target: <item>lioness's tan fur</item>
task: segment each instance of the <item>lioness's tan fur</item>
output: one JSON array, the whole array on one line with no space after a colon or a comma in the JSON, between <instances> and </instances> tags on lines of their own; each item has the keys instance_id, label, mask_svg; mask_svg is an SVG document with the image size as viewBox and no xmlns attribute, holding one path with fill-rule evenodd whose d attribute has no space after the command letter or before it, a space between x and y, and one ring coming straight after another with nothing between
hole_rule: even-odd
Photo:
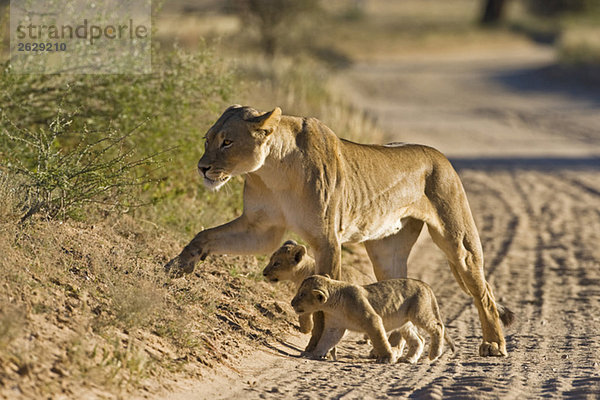
<instances>
[{"instance_id":1,"label":"lioness's tan fur","mask_svg":"<svg viewBox=\"0 0 600 400\"><path fill-rule=\"evenodd\" d=\"M379 361L394 363L399 355L394 352L387 339L386 332L397 329L410 322L426 331L430 335L431 341L429 355L431 362L442 354L444 337L454 352L454 344L445 332L445 328L440 316L438 304L431 288L424 282L412 279L393 279L362 286L335 280L323 276L315 275L304 280L291 303L297 313L302 314L320 311L325 312L325 324L323 336L311 355L317 358L323 357L341 340L347 329L368 334L375 349ZM419 351L410 355L408 361L412 363L417 361L422 351L422 342Z\"/></svg>"},{"instance_id":2,"label":"lioness's tan fur","mask_svg":"<svg viewBox=\"0 0 600 400\"><path fill-rule=\"evenodd\" d=\"M177 272L191 272L196 262L211 254L240 254L269 253L276 249L287 229L301 236L314 251L317 272L341 278L341 244L345 242L364 242L373 266L376 277L380 280L407 276L407 258L425 222L433 239L446 255L451 269L460 287L473 298L479 313L483 334L483 341L479 349L481 355L506 355L506 344L500 324L500 317L492 289L484 277L482 247L461 181L449 162L439 151L426 146L409 144L392 146L364 145L340 139L326 126L317 119L282 115L280 108L263 113L249 107L231 106L207 132L204 154L197 165L207 187L217 189L234 175L245 175L244 206L242 216L223 225L200 232L165 268ZM323 321L321 317L315 319L315 329L306 350L313 350L321 336ZM507 308L503 316L511 315Z\"/></svg>"}]
</instances>

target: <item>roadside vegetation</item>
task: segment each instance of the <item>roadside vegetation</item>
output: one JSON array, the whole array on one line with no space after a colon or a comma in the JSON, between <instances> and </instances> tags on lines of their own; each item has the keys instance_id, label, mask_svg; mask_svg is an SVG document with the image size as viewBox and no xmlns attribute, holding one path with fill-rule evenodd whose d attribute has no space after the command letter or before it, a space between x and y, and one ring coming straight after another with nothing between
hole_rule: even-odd
<instances>
[{"instance_id":1,"label":"roadside vegetation","mask_svg":"<svg viewBox=\"0 0 600 400\"><path fill-rule=\"evenodd\" d=\"M169 389L175 380L198 378L209 365L222 364L234 367L234 359L253 344L278 339L294 327L288 293L263 281L260 273L266 258L222 256L209 257L189 278L173 279L163 273L163 266L199 230L224 222L241 213L242 178L236 178L217 194L204 190L194 168L203 149L202 136L224 108L233 103L247 104L266 111L280 105L286 114L317 116L342 137L363 142L385 142L386 136L369 115L352 107L335 88L334 73L363 58L442 47L515 41L514 33L482 31L476 26L474 1L438 2L423 9L418 1L407 2L404 8L381 0L369 2L305 2L302 8L268 18L283 18L275 33L261 30L261 10L248 8L261 2L229 2L205 19L201 2L175 1L155 16L156 44L151 75L19 75L11 72L5 45L0 52L0 285L0 398L45 398L50 396L116 398L126 393L154 393ZM570 50L564 50L565 59L580 59ZM281 7L292 7L295 1L281 1Z\"/></svg>"},{"instance_id":2,"label":"roadside vegetation","mask_svg":"<svg viewBox=\"0 0 600 400\"><path fill-rule=\"evenodd\" d=\"M509 29L515 32L522 33L536 41L554 46L557 50L557 61L559 66L573 74L578 74L582 80L592 80L600 83L600 75L598 66L600 65L600 3L595 0L574 0L570 1L562 0L524 0L519 2L507 2L507 14L504 23Z\"/></svg>"}]
</instances>

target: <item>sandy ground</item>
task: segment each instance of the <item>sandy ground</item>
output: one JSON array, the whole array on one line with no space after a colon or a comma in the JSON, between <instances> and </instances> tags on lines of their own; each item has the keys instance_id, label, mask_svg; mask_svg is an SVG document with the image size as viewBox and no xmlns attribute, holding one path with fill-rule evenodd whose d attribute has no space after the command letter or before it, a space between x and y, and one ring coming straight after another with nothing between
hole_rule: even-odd
<instances>
[{"instance_id":1,"label":"sandy ground","mask_svg":"<svg viewBox=\"0 0 600 400\"><path fill-rule=\"evenodd\" d=\"M476 399L517 398L599 398L600 387L600 91L554 73L551 50L531 46L486 53L431 55L360 64L343 74L338 83L350 100L373 115L395 140L423 143L436 147L450 156L462 178L481 234L486 260L486 273L499 299L515 311L518 321L506 331L508 358L481 358L476 354L481 335L477 313L470 299L459 290L440 251L434 247L424 231L409 261L409 276L426 280L437 294L444 319L457 347L457 354L447 353L432 365L424 358L417 364L380 365L366 358L370 347L359 343L360 336L348 336L339 348L339 361L315 361L297 358L309 337L300 335L258 349L233 369L221 370L202 382L190 383L186 390L170 395L169 399L244 398L368 399L373 398L472 398Z\"/></svg>"}]
</instances>

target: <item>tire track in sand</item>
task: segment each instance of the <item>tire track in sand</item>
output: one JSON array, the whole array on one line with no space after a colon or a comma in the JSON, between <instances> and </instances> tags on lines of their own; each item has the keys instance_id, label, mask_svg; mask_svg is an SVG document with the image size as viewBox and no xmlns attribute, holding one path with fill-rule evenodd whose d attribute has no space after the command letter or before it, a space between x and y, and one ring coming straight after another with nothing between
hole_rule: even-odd
<instances>
[{"instance_id":1,"label":"tire track in sand","mask_svg":"<svg viewBox=\"0 0 600 400\"><path fill-rule=\"evenodd\" d=\"M518 315L516 326L507 330L509 358L478 358L475 353L480 339L479 321L471 300L458 290L442 255L434 258L440 262L420 264L418 257L414 266L436 291L444 317L454 319L448 324L458 346L457 355L446 354L433 365L423 359L416 365L379 365L366 358L369 348L349 337L339 347L340 359L336 362L323 362L271 355L271 366L265 366L250 383L223 398L342 398L346 399L373 398L468 398L485 399L508 398L572 398L593 397L599 386L597 361L600 348L595 332L600 326L593 310L598 310L600 275L596 249L588 240L592 231L600 228L600 219L590 206L594 196L582 190L574 196L585 200L579 205L572 194L575 188L559 177L537 171L470 171L461 171L474 213L478 219L486 257L490 260L487 277L494 282L497 293L507 297L507 303ZM302 348L307 338L302 336L297 347Z\"/></svg>"},{"instance_id":2,"label":"tire track in sand","mask_svg":"<svg viewBox=\"0 0 600 400\"><path fill-rule=\"evenodd\" d=\"M596 284L599 268L591 269L584 263L580 263L581 255L588 253L590 238L581 234L586 225L600 228L600 218L589 212L591 204L584 200L588 191L575 187L559 176L538 172L521 173L520 179L515 180L517 186L528 185L528 190L519 190L523 201L530 201L533 216L531 232L536 232L535 261L535 310L530 316L533 321L524 328L537 332L540 337L536 342L535 356L545 369L539 372L540 395L551 397L563 392L567 398L574 389L578 396L592 396L595 379L591 379L586 387L581 381L583 375L593 378L586 369L598 364L597 350L598 344L597 335L598 323L589 316L590 306L585 304L590 301L587 290L584 302L578 292L590 282ZM581 351L582 343L596 350L584 356ZM598 308L598 292L592 293L596 298L594 306ZM594 277L588 276L595 271Z\"/></svg>"}]
</instances>

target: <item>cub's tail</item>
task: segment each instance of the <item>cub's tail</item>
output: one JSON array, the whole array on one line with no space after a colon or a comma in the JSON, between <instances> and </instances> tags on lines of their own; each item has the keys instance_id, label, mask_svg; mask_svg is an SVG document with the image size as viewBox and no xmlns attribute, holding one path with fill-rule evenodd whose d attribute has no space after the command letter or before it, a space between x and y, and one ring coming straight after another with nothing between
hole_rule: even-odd
<instances>
[{"instance_id":1,"label":"cub's tail","mask_svg":"<svg viewBox=\"0 0 600 400\"><path fill-rule=\"evenodd\" d=\"M497 309L501 320L504 326L508 327L509 326L515 321L515 314L509 309L501 304L497 303Z\"/></svg>"}]
</instances>

